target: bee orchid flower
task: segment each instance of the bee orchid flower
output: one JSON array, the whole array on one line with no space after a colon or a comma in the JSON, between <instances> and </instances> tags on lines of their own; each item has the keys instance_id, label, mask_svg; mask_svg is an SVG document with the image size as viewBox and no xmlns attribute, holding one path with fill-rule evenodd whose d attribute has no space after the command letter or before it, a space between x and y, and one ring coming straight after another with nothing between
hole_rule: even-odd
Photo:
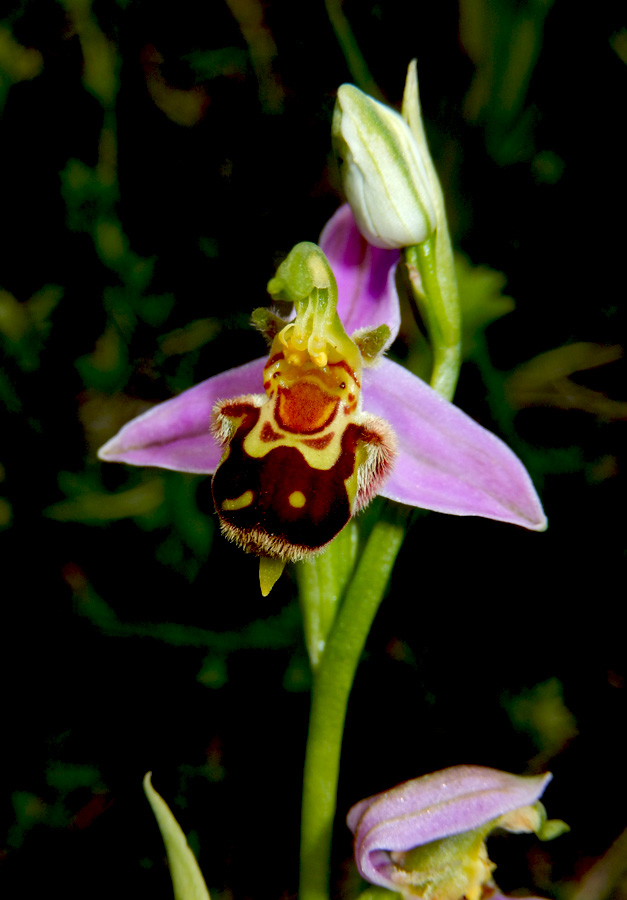
<instances>
[{"instance_id":1,"label":"bee orchid flower","mask_svg":"<svg viewBox=\"0 0 627 900\"><path fill-rule=\"evenodd\" d=\"M547 820L544 808L538 801L552 777L550 773L537 776L522 777L485 767L463 765L449 768L407 782L355 804L348 813L347 823L354 835L355 858L360 874L368 881L401 894L408 899L417 897L430 900L508 900L499 891L491 877L495 867L488 857L485 842L490 833L498 828L517 833L536 833L541 840L549 840L569 829L560 820Z\"/></svg>"},{"instance_id":2,"label":"bee orchid flower","mask_svg":"<svg viewBox=\"0 0 627 900\"><path fill-rule=\"evenodd\" d=\"M349 206L341 207L322 232L319 251L315 245L300 245L307 286L296 300L296 318L275 334L270 355L218 374L132 420L98 451L102 460L213 475L214 497L225 535L266 559L300 559L319 551L375 493L405 504L454 515L477 515L542 531L547 524L528 472L506 445L404 368L385 357L369 365L396 338L401 320L394 276L399 251L371 247L359 233ZM268 287L278 297L284 282L301 277L292 252ZM267 497L272 484L272 507L259 505L261 496ZM374 335L375 350L368 360L368 340Z\"/></svg>"}]
</instances>

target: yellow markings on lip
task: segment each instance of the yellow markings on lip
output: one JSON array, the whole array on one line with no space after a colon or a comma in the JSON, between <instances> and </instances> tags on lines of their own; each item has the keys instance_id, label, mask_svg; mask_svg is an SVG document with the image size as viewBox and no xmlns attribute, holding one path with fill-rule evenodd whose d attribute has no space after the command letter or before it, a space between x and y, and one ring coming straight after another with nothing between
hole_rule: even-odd
<instances>
[{"instance_id":1,"label":"yellow markings on lip","mask_svg":"<svg viewBox=\"0 0 627 900\"><path fill-rule=\"evenodd\" d=\"M303 508L306 502L306 498L304 494L300 491L296 490L289 495L288 500L289 504L294 508Z\"/></svg>"},{"instance_id":2,"label":"yellow markings on lip","mask_svg":"<svg viewBox=\"0 0 627 900\"><path fill-rule=\"evenodd\" d=\"M251 505L255 496L251 490L247 490L237 498L224 500L221 505L222 509L229 511L233 511L245 508Z\"/></svg>"}]
</instances>

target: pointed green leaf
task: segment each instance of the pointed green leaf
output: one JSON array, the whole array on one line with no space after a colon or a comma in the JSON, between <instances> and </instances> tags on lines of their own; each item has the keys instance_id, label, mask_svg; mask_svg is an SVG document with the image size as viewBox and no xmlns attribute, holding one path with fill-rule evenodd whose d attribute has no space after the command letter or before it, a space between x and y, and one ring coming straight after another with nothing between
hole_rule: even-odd
<instances>
[{"instance_id":1,"label":"pointed green leaf","mask_svg":"<svg viewBox=\"0 0 627 900\"><path fill-rule=\"evenodd\" d=\"M182 830L163 798L153 789L151 782L151 771L144 776L143 787L156 819L165 845L174 892L175 900L210 900L210 895L193 853L189 846Z\"/></svg>"}]
</instances>

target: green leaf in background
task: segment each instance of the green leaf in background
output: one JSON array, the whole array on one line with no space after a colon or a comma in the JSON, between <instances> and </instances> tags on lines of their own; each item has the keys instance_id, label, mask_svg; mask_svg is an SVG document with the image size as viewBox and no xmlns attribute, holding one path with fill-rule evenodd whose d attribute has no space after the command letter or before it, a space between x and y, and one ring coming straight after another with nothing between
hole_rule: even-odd
<instances>
[{"instance_id":1,"label":"green leaf in background","mask_svg":"<svg viewBox=\"0 0 627 900\"><path fill-rule=\"evenodd\" d=\"M147 772L143 782L143 787L156 819L165 845L174 892L175 900L210 900L210 895L193 853L189 846L182 830L163 798L153 789L151 782L151 773Z\"/></svg>"},{"instance_id":2,"label":"green leaf in background","mask_svg":"<svg viewBox=\"0 0 627 900\"><path fill-rule=\"evenodd\" d=\"M562 684L556 677L550 679L516 695L504 694L503 703L513 725L518 731L528 734L533 741L543 762L547 763L578 735L578 729L575 717L565 704Z\"/></svg>"},{"instance_id":3,"label":"green leaf in background","mask_svg":"<svg viewBox=\"0 0 627 900\"><path fill-rule=\"evenodd\" d=\"M3 110L9 88L21 81L31 80L39 75L43 68L43 58L41 52L32 47L25 47L16 41L8 26L8 22L3 22L0 28L0 114Z\"/></svg>"},{"instance_id":4,"label":"green leaf in background","mask_svg":"<svg viewBox=\"0 0 627 900\"><path fill-rule=\"evenodd\" d=\"M28 299L21 302L6 290L0 288L0 348L16 361L21 370L25 372L34 372L39 368L41 355L52 326L51 316L63 296L64 290L59 285L47 284L37 291Z\"/></svg>"},{"instance_id":5,"label":"green leaf in background","mask_svg":"<svg viewBox=\"0 0 627 900\"><path fill-rule=\"evenodd\" d=\"M472 357L477 349L477 340L490 323L515 310L515 301L502 293L508 278L504 274L485 265L473 265L462 253L455 253L455 266L462 311L462 355L465 360Z\"/></svg>"}]
</instances>

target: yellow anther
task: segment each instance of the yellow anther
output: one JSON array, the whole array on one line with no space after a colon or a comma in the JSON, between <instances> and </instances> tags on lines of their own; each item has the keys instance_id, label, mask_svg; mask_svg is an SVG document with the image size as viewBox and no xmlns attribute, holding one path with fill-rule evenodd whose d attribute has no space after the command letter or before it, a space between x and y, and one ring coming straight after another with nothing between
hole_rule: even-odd
<instances>
[{"instance_id":1,"label":"yellow anther","mask_svg":"<svg viewBox=\"0 0 627 900\"><path fill-rule=\"evenodd\" d=\"M309 338L308 345L308 351L311 361L319 367L321 368L327 365L328 361L328 356L326 352L327 341L318 335L313 335Z\"/></svg>"},{"instance_id":2,"label":"yellow anther","mask_svg":"<svg viewBox=\"0 0 627 900\"><path fill-rule=\"evenodd\" d=\"M290 342L293 348L297 350L304 350L307 344L307 336L302 333L298 328L295 328L293 333L290 336Z\"/></svg>"},{"instance_id":3,"label":"yellow anther","mask_svg":"<svg viewBox=\"0 0 627 900\"><path fill-rule=\"evenodd\" d=\"M288 342L287 334L294 328L294 322L287 324L279 333L278 337L283 346L287 348L291 342L291 341Z\"/></svg>"},{"instance_id":4,"label":"yellow anther","mask_svg":"<svg viewBox=\"0 0 627 900\"><path fill-rule=\"evenodd\" d=\"M326 366L328 362L328 358L326 353L322 352L314 355L310 354L311 359L318 367L322 368Z\"/></svg>"}]
</instances>

